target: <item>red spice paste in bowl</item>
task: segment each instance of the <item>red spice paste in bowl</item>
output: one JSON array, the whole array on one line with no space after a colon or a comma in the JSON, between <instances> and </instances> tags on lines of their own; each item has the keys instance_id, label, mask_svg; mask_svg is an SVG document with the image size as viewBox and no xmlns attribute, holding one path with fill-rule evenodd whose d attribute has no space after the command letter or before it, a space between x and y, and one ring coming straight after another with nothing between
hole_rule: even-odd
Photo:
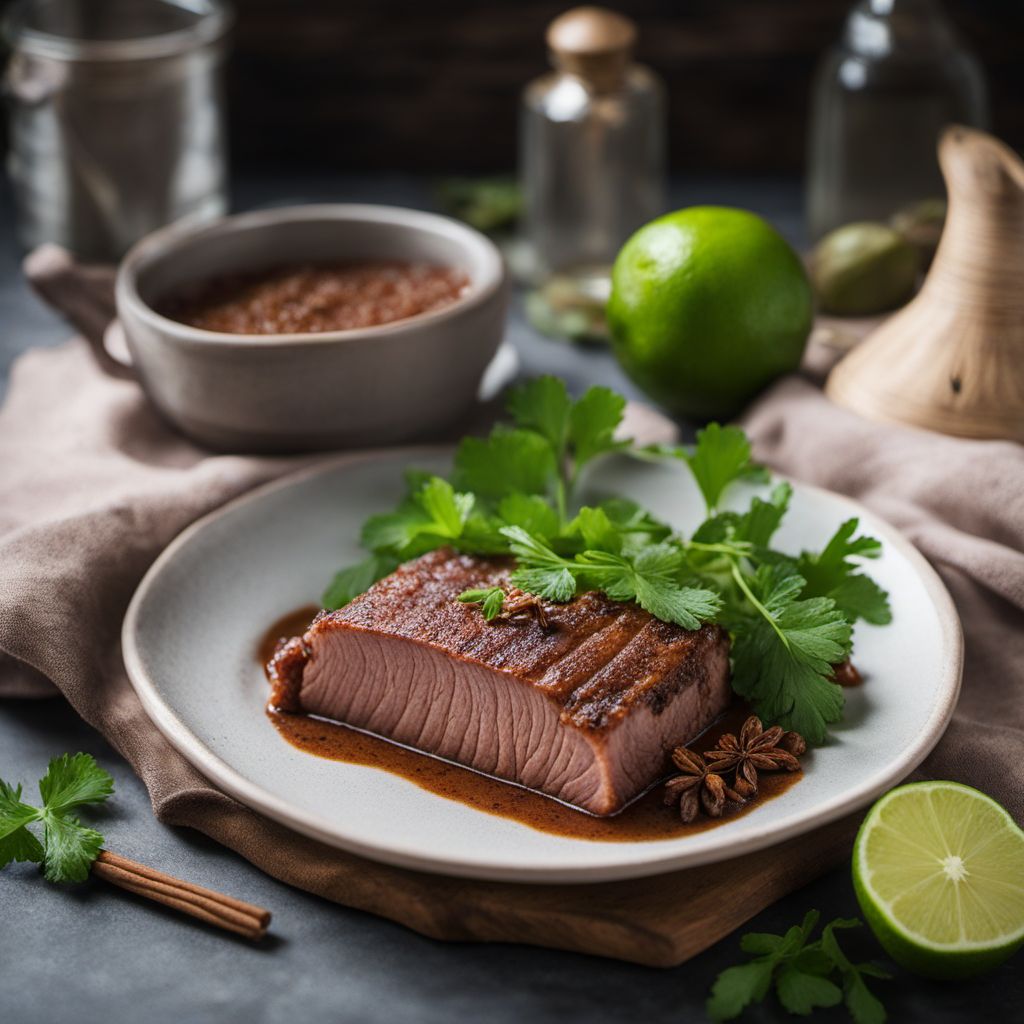
<instances>
[{"instance_id":1,"label":"red spice paste in bowl","mask_svg":"<svg viewBox=\"0 0 1024 1024\"><path fill-rule=\"evenodd\" d=\"M470 284L467 276L457 269L431 264L396 261L370 261L366 262L283 266L256 273L224 275L156 305L161 315L196 328L223 333L255 335L314 333L375 327L445 308L464 296Z\"/></svg>"}]
</instances>

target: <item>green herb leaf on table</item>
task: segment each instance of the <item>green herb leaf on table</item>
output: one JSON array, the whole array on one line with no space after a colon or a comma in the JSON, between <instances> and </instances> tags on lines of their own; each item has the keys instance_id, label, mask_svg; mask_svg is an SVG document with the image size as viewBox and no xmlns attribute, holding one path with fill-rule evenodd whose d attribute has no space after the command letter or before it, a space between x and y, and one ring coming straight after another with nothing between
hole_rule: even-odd
<instances>
[{"instance_id":1,"label":"green herb leaf on table","mask_svg":"<svg viewBox=\"0 0 1024 1024\"><path fill-rule=\"evenodd\" d=\"M88 754L80 753L53 759L39 785L42 807L34 807L21 801L21 786L14 787L0 780L0 869L13 861L30 861L43 863L45 879L52 882L81 881L85 879L103 843L102 834L83 825L77 818L69 813L73 808L105 801L113 793L113 779ZM41 824L43 832L42 843L29 828Z\"/></svg>"},{"instance_id":2,"label":"green herb leaf on table","mask_svg":"<svg viewBox=\"0 0 1024 1024\"><path fill-rule=\"evenodd\" d=\"M103 836L97 831L85 826L74 816L46 812L43 817L44 829L44 876L49 882L84 881L88 876L90 868L103 845Z\"/></svg>"},{"instance_id":3,"label":"green herb leaf on table","mask_svg":"<svg viewBox=\"0 0 1024 1024\"><path fill-rule=\"evenodd\" d=\"M821 941L822 948L842 977L845 1004L856 1024L884 1024L887 1015L883 1005L868 988L864 980L865 976L888 980L892 976L871 962L853 964L843 952L835 934L835 930L861 927L860 919L836 919L824 928Z\"/></svg>"},{"instance_id":4,"label":"green herb leaf on table","mask_svg":"<svg viewBox=\"0 0 1024 1024\"><path fill-rule=\"evenodd\" d=\"M67 754L51 760L46 774L39 784L40 793L47 811L53 814L60 814L72 808L85 804L105 801L113 792L113 779L107 772L100 768L91 755L80 753L72 756Z\"/></svg>"},{"instance_id":5,"label":"green herb leaf on table","mask_svg":"<svg viewBox=\"0 0 1024 1024\"><path fill-rule=\"evenodd\" d=\"M739 1016L745 1008L755 1002L760 1002L768 995L777 968L801 952L819 918L818 912L813 910L808 912L800 926L793 926L782 936L765 933L752 933L741 938L741 948L746 952L755 954L755 959L747 963L728 968L718 976L712 988L711 995L706 1004L707 1013L715 1021L731 1020Z\"/></svg>"},{"instance_id":6,"label":"green herb leaf on table","mask_svg":"<svg viewBox=\"0 0 1024 1024\"><path fill-rule=\"evenodd\" d=\"M43 847L37 838L28 830L27 825L38 818L38 810L21 801L22 786L12 787L0 779L0 869L12 862L42 862L44 855Z\"/></svg>"},{"instance_id":7,"label":"green herb leaf on table","mask_svg":"<svg viewBox=\"0 0 1024 1024\"><path fill-rule=\"evenodd\" d=\"M716 980L705 1008L714 1021L734 1020L749 1006L765 999L773 985L780 1003L790 1014L809 1015L815 1009L835 1006L844 1001L856 1024L884 1024L886 1015L881 1003L867 989L862 976L885 977L889 976L872 964L853 965L843 954L835 937L835 930L860 926L859 920L838 919L826 925L817 941L809 941L819 920L819 912L811 910L800 925L791 927L784 935L749 933L741 938L741 949L755 958L748 962L728 968ZM842 988L833 978L838 973Z\"/></svg>"}]
</instances>

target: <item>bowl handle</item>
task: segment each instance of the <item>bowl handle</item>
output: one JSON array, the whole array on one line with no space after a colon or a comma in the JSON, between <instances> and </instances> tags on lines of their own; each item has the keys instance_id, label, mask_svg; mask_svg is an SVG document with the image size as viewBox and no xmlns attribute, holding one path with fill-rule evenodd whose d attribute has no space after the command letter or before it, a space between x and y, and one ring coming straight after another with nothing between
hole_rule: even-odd
<instances>
[{"instance_id":1,"label":"bowl handle","mask_svg":"<svg viewBox=\"0 0 1024 1024\"><path fill-rule=\"evenodd\" d=\"M136 371L131 365L113 357L104 344L104 338L115 317L114 291L115 269L111 267L78 264L70 252L57 245L45 244L32 251L24 260L24 270L31 287L41 299L71 323L86 340L98 366L107 375L121 379L137 379Z\"/></svg>"}]
</instances>

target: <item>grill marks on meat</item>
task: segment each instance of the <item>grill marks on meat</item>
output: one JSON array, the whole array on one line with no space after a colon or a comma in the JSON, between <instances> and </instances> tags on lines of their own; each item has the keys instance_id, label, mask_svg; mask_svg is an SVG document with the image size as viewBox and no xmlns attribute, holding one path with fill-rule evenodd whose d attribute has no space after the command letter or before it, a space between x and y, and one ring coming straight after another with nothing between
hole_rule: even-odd
<instances>
[{"instance_id":1,"label":"grill marks on meat","mask_svg":"<svg viewBox=\"0 0 1024 1024\"><path fill-rule=\"evenodd\" d=\"M456 601L463 589L505 584L512 563L458 555L444 548L402 566L343 609L318 616L304 636L284 644L269 665L275 706L329 717L510 781L519 783L601 815L615 813L666 771L668 750L700 733L729 704L728 643L725 633L713 624L691 632L658 620L635 605L612 601L598 593L587 593L566 604L545 604L546 629L532 615L486 622L477 608Z\"/></svg>"}]
</instances>

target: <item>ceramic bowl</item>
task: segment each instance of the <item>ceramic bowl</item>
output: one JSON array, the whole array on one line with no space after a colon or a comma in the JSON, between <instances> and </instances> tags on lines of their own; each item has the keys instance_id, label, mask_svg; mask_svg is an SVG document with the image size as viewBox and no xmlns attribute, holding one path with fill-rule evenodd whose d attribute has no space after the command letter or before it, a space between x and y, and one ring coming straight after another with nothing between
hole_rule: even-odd
<instances>
[{"instance_id":1,"label":"ceramic bowl","mask_svg":"<svg viewBox=\"0 0 1024 1024\"><path fill-rule=\"evenodd\" d=\"M498 249L481 233L446 217L397 207L336 204L290 207L232 216L206 226L176 224L145 237L124 258L116 279L116 309L135 373L158 410L184 433L207 447L229 451L292 451L383 444L434 435L463 416L475 400L480 381L502 338L509 291L508 278ZM165 317L153 307L168 296L223 274L252 271L283 264L394 259L445 265L463 271L470 281L466 294L444 309L369 328L305 334L242 335L200 330Z\"/></svg>"}]
</instances>

